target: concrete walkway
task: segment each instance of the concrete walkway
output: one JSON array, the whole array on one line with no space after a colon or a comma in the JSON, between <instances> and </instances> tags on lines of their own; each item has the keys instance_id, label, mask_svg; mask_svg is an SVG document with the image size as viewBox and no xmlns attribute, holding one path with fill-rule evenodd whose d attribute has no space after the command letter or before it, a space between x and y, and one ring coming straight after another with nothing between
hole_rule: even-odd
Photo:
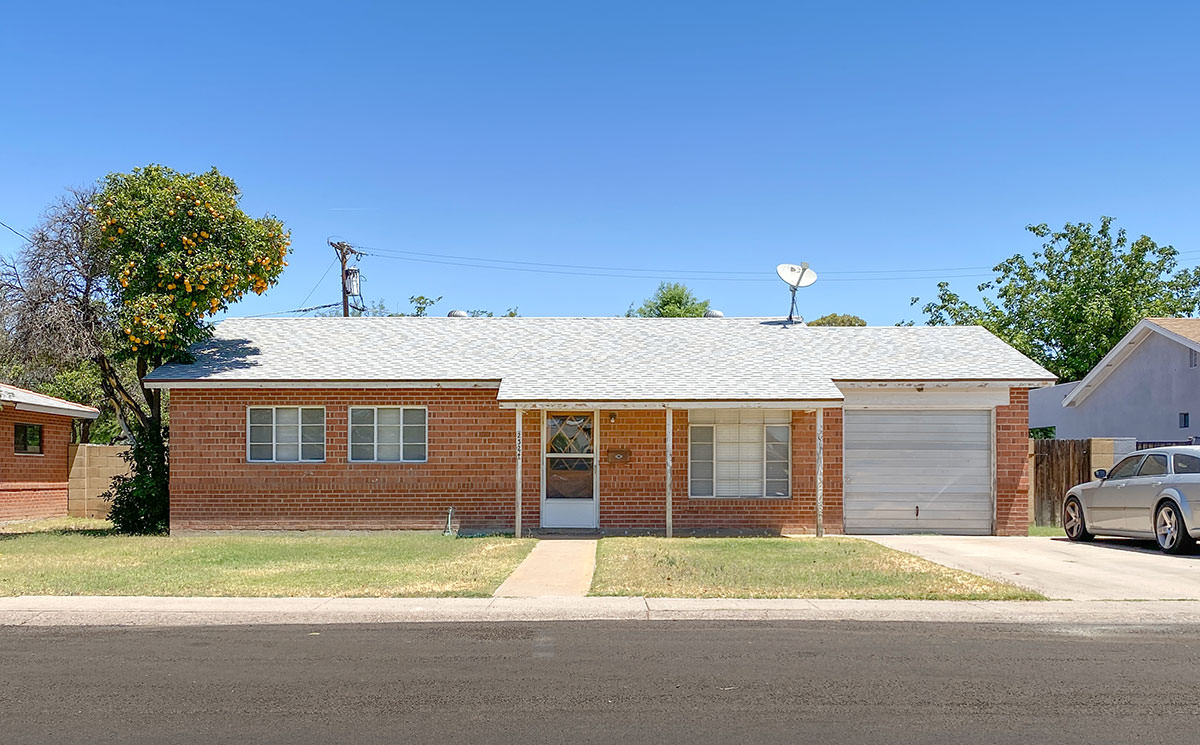
<instances>
[{"instance_id":1,"label":"concrete walkway","mask_svg":"<svg viewBox=\"0 0 1200 745\"><path fill-rule=\"evenodd\" d=\"M862 536L891 548L911 553L943 565L1036 590L1049 598L1077 600L1200 600L1200 555L1171 556L1160 553L1152 543L1115 539L1098 539L1093 543L1072 543L1064 538L1023 537L897 535L893 536Z\"/></svg>"},{"instance_id":2,"label":"concrete walkway","mask_svg":"<svg viewBox=\"0 0 1200 745\"><path fill-rule=\"evenodd\" d=\"M1053 602L987 601L736 599L682 599L633 597L541 598L203 598L56 596L0 597L0 626L211 626L257 624L303 625L430 622L523 622L608 620L653 621L708 620L868 621L1021 624L1062 627L1200 625L1200 601L1161 601L1139 602L1085 601Z\"/></svg>"},{"instance_id":3,"label":"concrete walkway","mask_svg":"<svg viewBox=\"0 0 1200 745\"><path fill-rule=\"evenodd\" d=\"M584 597L589 591L596 563L597 540L580 538L541 539L526 558L501 585L494 593L495 598Z\"/></svg>"}]
</instances>

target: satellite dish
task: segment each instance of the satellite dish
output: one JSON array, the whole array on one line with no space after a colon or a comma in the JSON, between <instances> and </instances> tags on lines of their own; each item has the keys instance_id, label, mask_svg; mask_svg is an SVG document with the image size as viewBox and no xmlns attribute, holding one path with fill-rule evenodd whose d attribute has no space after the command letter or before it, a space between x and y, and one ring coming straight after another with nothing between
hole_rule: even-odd
<instances>
[{"instance_id":1,"label":"satellite dish","mask_svg":"<svg viewBox=\"0 0 1200 745\"><path fill-rule=\"evenodd\" d=\"M788 318L788 323L795 323L796 299L796 288L811 286L817 279L817 273L810 269L808 262L802 262L798 265L790 264L781 264L777 266L777 274L783 281L789 285L791 293L791 303ZM803 324L802 317L799 322Z\"/></svg>"},{"instance_id":2,"label":"satellite dish","mask_svg":"<svg viewBox=\"0 0 1200 745\"><path fill-rule=\"evenodd\" d=\"M808 262L803 262L799 265L789 264L780 264L777 268L777 274L782 280L793 288L806 287L812 285L817 280L817 276L816 272L810 269Z\"/></svg>"}]
</instances>

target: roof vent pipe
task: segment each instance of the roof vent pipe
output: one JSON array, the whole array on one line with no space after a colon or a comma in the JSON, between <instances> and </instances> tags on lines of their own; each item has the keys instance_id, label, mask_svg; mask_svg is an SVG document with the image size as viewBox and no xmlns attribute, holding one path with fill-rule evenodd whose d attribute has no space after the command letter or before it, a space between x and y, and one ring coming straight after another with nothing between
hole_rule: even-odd
<instances>
[{"instance_id":1,"label":"roof vent pipe","mask_svg":"<svg viewBox=\"0 0 1200 745\"><path fill-rule=\"evenodd\" d=\"M719 310L711 309L705 311L703 315L704 318L723 318L724 316L723 312Z\"/></svg>"},{"instance_id":2,"label":"roof vent pipe","mask_svg":"<svg viewBox=\"0 0 1200 745\"><path fill-rule=\"evenodd\" d=\"M455 309L450 311L447 315L447 317L456 318L463 318L468 317L467 311Z\"/></svg>"}]
</instances>

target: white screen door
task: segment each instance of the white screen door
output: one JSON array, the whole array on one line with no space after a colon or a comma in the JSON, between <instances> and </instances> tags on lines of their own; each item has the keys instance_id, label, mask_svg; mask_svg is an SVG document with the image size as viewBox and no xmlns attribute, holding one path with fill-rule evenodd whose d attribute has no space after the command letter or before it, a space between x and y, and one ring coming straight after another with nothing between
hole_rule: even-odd
<instances>
[{"instance_id":1,"label":"white screen door","mask_svg":"<svg viewBox=\"0 0 1200 745\"><path fill-rule=\"evenodd\" d=\"M541 526L549 528L594 528L598 527L596 451L595 444L595 418L592 412L548 412L545 418L545 439L543 491L541 515Z\"/></svg>"}]
</instances>

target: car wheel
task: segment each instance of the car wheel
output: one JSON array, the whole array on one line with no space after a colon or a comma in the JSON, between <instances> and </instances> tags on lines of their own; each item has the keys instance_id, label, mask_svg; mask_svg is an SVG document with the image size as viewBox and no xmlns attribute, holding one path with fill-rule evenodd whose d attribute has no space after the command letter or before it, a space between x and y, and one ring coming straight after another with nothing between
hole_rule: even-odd
<instances>
[{"instance_id":1,"label":"car wheel","mask_svg":"<svg viewBox=\"0 0 1200 745\"><path fill-rule=\"evenodd\" d=\"M1094 538L1094 534L1090 533L1087 528L1082 507L1077 497L1071 497L1066 500L1063 510L1063 526L1069 541L1089 541Z\"/></svg>"},{"instance_id":2,"label":"car wheel","mask_svg":"<svg viewBox=\"0 0 1200 745\"><path fill-rule=\"evenodd\" d=\"M1159 548L1164 552L1170 554L1180 554L1188 551L1194 546L1194 541L1188 533L1182 514L1176 504L1165 500L1157 509L1155 515L1155 535Z\"/></svg>"}]
</instances>

